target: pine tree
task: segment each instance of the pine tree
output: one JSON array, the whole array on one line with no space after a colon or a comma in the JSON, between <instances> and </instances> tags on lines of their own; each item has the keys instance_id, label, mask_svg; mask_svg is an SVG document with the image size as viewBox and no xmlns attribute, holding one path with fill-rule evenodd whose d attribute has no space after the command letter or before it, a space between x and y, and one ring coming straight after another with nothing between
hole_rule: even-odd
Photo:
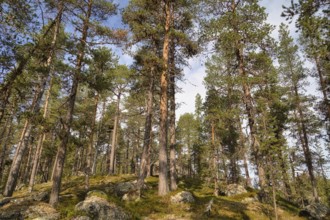
<instances>
[{"instance_id":1,"label":"pine tree","mask_svg":"<svg viewBox=\"0 0 330 220\"><path fill-rule=\"evenodd\" d=\"M290 36L286 26L282 24L280 27L280 43L278 51L278 57L280 66L280 70L283 77L289 84L291 94L290 97L292 103L293 109L293 115L297 128L298 137L302 147L312 187L312 191L315 201L319 200L318 196L317 187L317 181L315 177L312 157L312 153L310 147L310 142L308 130L307 117L306 111L309 108L305 106L306 102L304 98L300 93L301 85L303 81L306 76L303 66L302 62L299 57L298 52L298 47L294 45L293 40Z\"/></svg>"}]
</instances>

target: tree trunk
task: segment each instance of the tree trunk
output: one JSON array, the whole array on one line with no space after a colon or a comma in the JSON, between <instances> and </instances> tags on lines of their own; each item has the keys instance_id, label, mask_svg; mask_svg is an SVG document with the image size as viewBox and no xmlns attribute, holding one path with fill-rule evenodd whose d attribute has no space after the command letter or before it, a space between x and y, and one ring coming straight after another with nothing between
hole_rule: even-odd
<instances>
[{"instance_id":1,"label":"tree trunk","mask_svg":"<svg viewBox=\"0 0 330 220\"><path fill-rule=\"evenodd\" d=\"M115 157L117 141L117 131L119 123L120 107L121 94L119 93L117 96L116 110L115 115L114 122L114 126L112 134L112 139L110 155L110 161L109 174L112 175L115 173Z\"/></svg>"},{"instance_id":2,"label":"tree trunk","mask_svg":"<svg viewBox=\"0 0 330 220\"><path fill-rule=\"evenodd\" d=\"M92 117L92 121L90 139L90 143L88 144L87 155L86 161L87 161L86 165L85 176L85 188L88 189L89 189L89 176L91 175L92 171L93 163L93 152L95 136L96 132L95 131L95 126L97 114L97 109L99 100L99 96L97 93L95 96L95 102L94 109ZM94 152L95 156L96 154L96 152Z\"/></svg>"},{"instance_id":3,"label":"tree trunk","mask_svg":"<svg viewBox=\"0 0 330 220\"><path fill-rule=\"evenodd\" d=\"M7 148L13 128L13 119L14 113L16 110L16 103L12 105L11 116L8 118L7 119L2 131L1 136L0 143L2 147L1 149L0 156L0 185L1 185L6 158L8 149Z\"/></svg>"},{"instance_id":4,"label":"tree trunk","mask_svg":"<svg viewBox=\"0 0 330 220\"><path fill-rule=\"evenodd\" d=\"M34 138L32 134L30 138L29 137L28 150L28 154L27 156L25 166L24 164L23 169L21 169L22 174L20 174L21 178L21 183L27 184L29 179L29 174L31 173L31 169L33 165L33 160L35 159L35 155L32 154L33 150L34 152L34 145L33 147ZM35 127L33 127L32 129L33 131Z\"/></svg>"},{"instance_id":5,"label":"tree trunk","mask_svg":"<svg viewBox=\"0 0 330 220\"><path fill-rule=\"evenodd\" d=\"M12 196L12 195L17 183L17 180L23 157L27 147L32 127L31 123L33 119L33 118L39 110L40 106L40 102L46 85L47 79L47 77L46 77L41 78L41 79L36 92L33 100L31 106L30 113L31 111L31 116L26 119L17 148L15 154L11 167L5 188L3 195L8 197Z\"/></svg>"},{"instance_id":6,"label":"tree trunk","mask_svg":"<svg viewBox=\"0 0 330 220\"><path fill-rule=\"evenodd\" d=\"M35 177L38 169L39 163L41 157L43 144L46 138L46 133L43 129L43 127L42 126L41 131L42 132L39 136L36 151L30 178L29 183L29 192L32 192L35 180ZM50 82L49 89L48 89L46 97L44 106L43 119L46 119L48 114L48 108L51 91L52 87L52 83L53 79L51 79Z\"/></svg>"},{"instance_id":7,"label":"tree trunk","mask_svg":"<svg viewBox=\"0 0 330 220\"><path fill-rule=\"evenodd\" d=\"M39 46L40 41L41 41L46 38L51 29L53 28L56 23L60 16L61 18L63 7L62 10L58 12L56 18L52 21L39 40L28 52L27 55L22 58L19 63L17 67L14 68L6 77L0 88L0 125L5 113L6 105L8 104L11 93L11 90L14 83L18 76L22 75L22 74L26 66L35 53L37 49ZM58 4L62 5L62 1Z\"/></svg>"},{"instance_id":8,"label":"tree trunk","mask_svg":"<svg viewBox=\"0 0 330 220\"><path fill-rule=\"evenodd\" d=\"M63 122L63 126L61 134L61 142L57 154L57 160L55 161L55 165L54 174L52 180L52 188L49 201L50 205L55 206L57 205L59 198L60 188L65 159L68 140L69 138L74 109L76 96L79 82L80 75L84 57L88 32L89 25L89 21L91 16L93 0L88 0L88 6L86 16L84 19L82 30L82 36L80 42L79 52L77 56L77 63L73 78L72 83L70 94L68 98L68 107L66 116Z\"/></svg>"},{"instance_id":9,"label":"tree trunk","mask_svg":"<svg viewBox=\"0 0 330 220\"><path fill-rule=\"evenodd\" d=\"M175 123L176 117L175 112L176 108L175 97L175 73L174 52L174 48L172 48L171 60L172 68L171 67L172 72L170 76L169 93L170 108L169 117L169 123L170 151L170 189L173 191L177 189L177 185L176 160L176 140L175 131L176 133L175 127Z\"/></svg>"},{"instance_id":10,"label":"tree trunk","mask_svg":"<svg viewBox=\"0 0 330 220\"><path fill-rule=\"evenodd\" d=\"M248 161L247 154L248 150L245 144L246 140L246 139L243 132L242 123L240 120L241 119L238 119L239 127L240 132L239 137L240 144L243 151L243 164L245 173L246 183L245 181L246 186L251 187L252 187L251 179L250 176L248 166Z\"/></svg>"},{"instance_id":11,"label":"tree trunk","mask_svg":"<svg viewBox=\"0 0 330 220\"><path fill-rule=\"evenodd\" d=\"M260 186L262 190L266 184L265 176L265 172L261 162L262 160L262 155L260 151L260 145L258 140L257 139L257 134L255 122L255 110L253 106L253 101L252 99L250 86L247 84L248 77L245 71L244 66L243 52L242 49L237 49L236 52L236 56L238 63L238 71L240 76L243 77L242 85L243 89L244 97L243 99L248 117L248 124L250 131L251 145L257 169L259 180L259 186Z\"/></svg>"},{"instance_id":12,"label":"tree trunk","mask_svg":"<svg viewBox=\"0 0 330 220\"><path fill-rule=\"evenodd\" d=\"M155 69L151 68L151 72L149 80L149 86L147 94L146 114L145 125L145 129L143 146L141 159L140 168L140 173L137 184L137 188L139 192L139 194L141 194L141 190L143 186L144 182L144 180L147 176L148 172L148 164L147 162L150 157L151 141L152 123L153 109L154 87L154 70Z\"/></svg>"},{"instance_id":13,"label":"tree trunk","mask_svg":"<svg viewBox=\"0 0 330 220\"><path fill-rule=\"evenodd\" d=\"M161 86L160 109L160 121L159 154L159 180L158 195L162 196L166 195L169 191L167 169L168 169L167 160L167 127L168 105L168 98L167 94L168 90L168 71L169 51L170 35L171 13L171 5L170 0L164 0L165 4L165 14L166 18L165 23L165 33L163 47L163 70L162 70L160 86Z\"/></svg>"},{"instance_id":14,"label":"tree trunk","mask_svg":"<svg viewBox=\"0 0 330 220\"><path fill-rule=\"evenodd\" d=\"M319 82L321 90L323 96L323 100L325 105L327 109L325 110L327 111L326 114L327 120L330 121L330 105L327 92L327 82L323 74L321 69L320 58L319 56L314 56L314 59L319 78ZM330 135L329 132L328 135Z\"/></svg>"},{"instance_id":15,"label":"tree trunk","mask_svg":"<svg viewBox=\"0 0 330 220\"><path fill-rule=\"evenodd\" d=\"M64 6L62 1L60 1L58 7L58 13L55 26L53 38L51 44L51 50L46 63L46 68L50 70L48 74L51 75L52 69L52 65L51 67L56 51L56 45L60 28L61 22ZM29 192L32 192L36 174L38 168L43 146L44 140L45 142L46 135L45 131L43 131L44 128L42 126L41 131L43 132L39 135L38 142L36 150L36 155L34 160L30 178L29 185ZM48 115L48 108L51 91L53 82L53 77L51 76L49 88L47 92L47 93L44 106L43 119L46 119Z\"/></svg>"},{"instance_id":16,"label":"tree trunk","mask_svg":"<svg viewBox=\"0 0 330 220\"><path fill-rule=\"evenodd\" d=\"M314 171L311 152L310 151L308 138L307 133L307 129L304 121L304 114L303 114L298 91L297 87L295 85L294 91L297 101L297 111L295 111L295 119L297 123L298 131L303 150L305 161L308 171L311 183L313 196L315 201L319 202L318 194L317 189L317 181L314 175Z\"/></svg>"},{"instance_id":17,"label":"tree trunk","mask_svg":"<svg viewBox=\"0 0 330 220\"><path fill-rule=\"evenodd\" d=\"M211 124L211 154L213 155L212 160L213 173L214 185L214 196L219 196L219 182L218 165L217 166L218 162L217 150L215 144L215 125L213 121Z\"/></svg>"}]
</instances>

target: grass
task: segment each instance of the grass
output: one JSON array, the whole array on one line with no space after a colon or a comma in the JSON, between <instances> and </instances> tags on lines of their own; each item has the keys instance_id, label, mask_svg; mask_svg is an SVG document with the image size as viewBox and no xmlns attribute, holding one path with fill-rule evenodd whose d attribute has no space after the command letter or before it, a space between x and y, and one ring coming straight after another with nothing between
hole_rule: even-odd
<instances>
[{"instance_id":1,"label":"grass","mask_svg":"<svg viewBox=\"0 0 330 220\"><path fill-rule=\"evenodd\" d=\"M79 213L74 210L76 204L84 200L89 191L93 191L92 195L98 196L118 205L131 214L133 219L168 219L185 220L189 219L196 220L210 219L239 220L265 220L274 219L273 208L269 205L257 202L243 203L241 201L246 198L256 196L256 191L251 191L243 194L230 197L223 196L213 197L213 189L200 180L190 179L180 180L178 190L169 193L168 195L161 197L157 195L158 178L154 177L150 177L146 179L146 184L148 189L143 191L140 201L130 202L123 201L113 193L113 189L116 183L135 180L136 178L131 175L125 175L121 176L98 176L90 178L90 189L87 191L84 187L84 177L77 177L64 179L60 196L60 201L57 209L60 213L62 219L67 220L84 213ZM304 218L298 217L299 208L283 198L278 198L279 214L279 219L292 220L303 220ZM174 204L170 202L170 197L183 190L192 192L196 201L191 204ZM43 183L35 186L35 191L50 191L51 183ZM28 194L27 189L23 188L21 191L16 192L14 196L23 197ZM205 213L206 207L212 198L213 204L210 213Z\"/></svg>"}]
</instances>

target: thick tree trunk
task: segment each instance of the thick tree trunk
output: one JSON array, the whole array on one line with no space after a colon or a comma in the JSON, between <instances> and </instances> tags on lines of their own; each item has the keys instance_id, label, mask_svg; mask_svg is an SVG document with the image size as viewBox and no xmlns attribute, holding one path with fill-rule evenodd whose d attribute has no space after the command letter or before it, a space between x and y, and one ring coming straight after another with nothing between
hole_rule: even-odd
<instances>
[{"instance_id":1,"label":"thick tree trunk","mask_svg":"<svg viewBox=\"0 0 330 220\"><path fill-rule=\"evenodd\" d=\"M112 139L110 155L110 161L109 174L112 175L115 173L115 157L117 141L117 131L119 123L120 107L121 94L119 93L117 96L116 110L115 114L114 123L114 127L112 133Z\"/></svg>"},{"instance_id":2,"label":"thick tree trunk","mask_svg":"<svg viewBox=\"0 0 330 220\"><path fill-rule=\"evenodd\" d=\"M93 0L88 0L88 6L86 16L84 19L82 30L82 36L80 40L79 54L77 56L77 63L73 78L72 83L70 94L68 98L68 105L67 114L63 122L63 126L61 134L61 142L57 154L57 160L55 161L55 165L54 174L52 180L52 188L49 201L50 205L55 206L57 205L59 198L60 188L65 159L68 140L69 140L70 132L74 109L76 96L78 88L79 80L85 52L87 36L88 35L89 21L91 16Z\"/></svg>"},{"instance_id":3,"label":"thick tree trunk","mask_svg":"<svg viewBox=\"0 0 330 220\"><path fill-rule=\"evenodd\" d=\"M162 70L160 86L161 86L160 109L160 121L159 154L159 180L158 195L162 196L166 195L169 191L168 179L167 168L168 170L167 157L167 127L168 105L168 98L167 94L168 90L168 71L169 51L170 35L171 13L171 5L170 0L164 0L165 6L165 14L166 18L165 23L165 33L163 47L163 70Z\"/></svg>"}]
</instances>

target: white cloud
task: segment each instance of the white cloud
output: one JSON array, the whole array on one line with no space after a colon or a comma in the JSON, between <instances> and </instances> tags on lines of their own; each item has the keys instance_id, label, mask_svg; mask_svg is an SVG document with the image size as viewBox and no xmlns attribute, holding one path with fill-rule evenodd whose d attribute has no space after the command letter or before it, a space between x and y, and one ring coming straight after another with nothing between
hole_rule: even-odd
<instances>
[{"instance_id":1,"label":"white cloud","mask_svg":"<svg viewBox=\"0 0 330 220\"><path fill-rule=\"evenodd\" d=\"M189 66L184 68L183 73L184 71L184 80L179 82L178 83L178 87L181 88L181 92L177 93L176 98L176 102L178 103L179 107L176 112L178 118L183 114L187 112L194 113L195 109L195 98L198 93L204 98L206 93L206 90L203 84L203 82L205 75L205 68L202 61L201 57L196 57L189 60Z\"/></svg>"}]
</instances>

